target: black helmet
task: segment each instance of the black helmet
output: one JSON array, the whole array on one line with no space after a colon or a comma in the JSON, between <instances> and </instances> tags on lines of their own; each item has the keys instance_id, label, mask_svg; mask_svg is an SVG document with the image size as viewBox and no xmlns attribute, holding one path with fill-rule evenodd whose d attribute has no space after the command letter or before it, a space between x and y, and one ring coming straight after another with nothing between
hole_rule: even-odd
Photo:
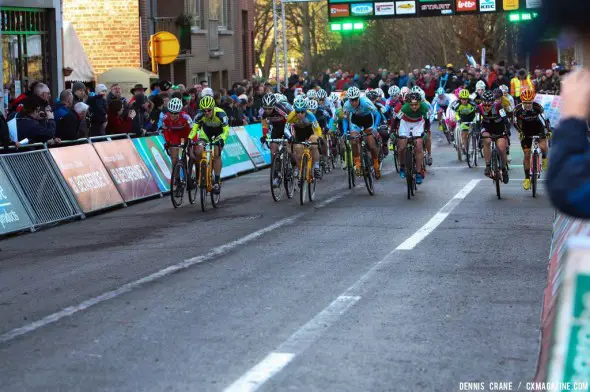
<instances>
[{"instance_id":1,"label":"black helmet","mask_svg":"<svg viewBox=\"0 0 590 392\"><path fill-rule=\"evenodd\" d=\"M415 92L408 94L408 102L415 101L421 102L422 98L420 94L416 92Z\"/></svg>"},{"instance_id":2,"label":"black helmet","mask_svg":"<svg viewBox=\"0 0 590 392\"><path fill-rule=\"evenodd\" d=\"M482 99L484 103L493 103L495 99L494 95L491 91L487 90L488 91L485 91L482 97Z\"/></svg>"},{"instance_id":3,"label":"black helmet","mask_svg":"<svg viewBox=\"0 0 590 392\"><path fill-rule=\"evenodd\" d=\"M368 90L365 95L368 99L373 100L374 100L380 97L377 91L375 90Z\"/></svg>"},{"instance_id":4,"label":"black helmet","mask_svg":"<svg viewBox=\"0 0 590 392\"><path fill-rule=\"evenodd\" d=\"M495 99L497 99L503 97L503 95L502 91L498 88L497 88L493 90L493 94Z\"/></svg>"},{"instance_id":5,"label":"black helmet","mask_svg":"<svg viewBox=\"0 0 590 392\"><path fill-rule=\"evenodd\" d=\"M277 101L275 96L273 95L275 94L268 93L264 95L262 99L262 106L265 108L274 108L275 105Z\"/></svg>"}]
</instances>

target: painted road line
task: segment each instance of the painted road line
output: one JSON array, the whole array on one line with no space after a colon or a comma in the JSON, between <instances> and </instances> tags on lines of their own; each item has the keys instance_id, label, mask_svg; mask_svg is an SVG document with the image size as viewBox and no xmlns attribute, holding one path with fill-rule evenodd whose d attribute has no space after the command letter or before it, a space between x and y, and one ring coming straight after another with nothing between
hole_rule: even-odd
<instances>
[{"instance_id":1,"label":"painted road line","mask_svg":"<svg viewBox=\"0 0 590 392\"><path fill-rule=\"evenodd\" d=\"M142 286L198 264L212 260L231 251L237 247L253 241L266 234L282 227L292 224L306 214L301 212L289 217L278 221L273 224L249 234L243 237L212 249L211 251L203 255L197 256L167 267L161 270L142 278L124 285L114 290L109 291L73 306L70 306L24 326L8 331L0 336L0 344L8 342L22 335L29 333L96 305L132 291ZM347 191L330 198L316 206L317 209L325 206L343 197L349 192Z\"/></svg>"},{"instance_id":2,"label":"painted road line","mask_svg":"<svg viewBox=\"0 0 590 392\"><path fill-rule=\"evenodd\" d=\"M372 267L360 278L323 310L300 328L267 357L255 365L236 381L229 386L224 392L251 392L256 390L278 373L299 354L315 341L361 298L360 293L364 285L375 273L379 269L393 260L393 255L402 249L400 244ZM472 180L466 185L448 202L435 215L432 219L409 238L402 245L410 241L415 244L407 249L411 249L435 229L466 196L476 187L480 180ZM281 363L280 370L276 370L277 366L271 366L275 362L268 359L273 353L277 356L286 355L291 355L286 363ZM268 369L265 374L260 374L261 369Z\"/></svg>"},{"instance_id":3,"label":"painted road line","mask_svg":"<svg viewBox=\"0 0 590 392\"><path fill-rule=\"evenodd\" d=\"M278 347L277 351L271 353L245 373L245 374L224 390L224 392L251 392L255 391L280 371L299 354L304 351L323 334L323 332L329 328L351 307L360 300L361 296L339 296L338 298L299 329L288 339Z\"/></svg>"},{"instance_id":4,"label":"painted road line","mask_svg":"<svg viewBox=\"0 0 590 392\"><path fill-rule=\"evenodd\" d=\"M481 180L477 178L476 180L472 180L463 188L446 204L423 226L410 237L397 247L396 250L412 250L417 245L441 224L456 207L477 185Z\"/></svg>"}]
</instances>

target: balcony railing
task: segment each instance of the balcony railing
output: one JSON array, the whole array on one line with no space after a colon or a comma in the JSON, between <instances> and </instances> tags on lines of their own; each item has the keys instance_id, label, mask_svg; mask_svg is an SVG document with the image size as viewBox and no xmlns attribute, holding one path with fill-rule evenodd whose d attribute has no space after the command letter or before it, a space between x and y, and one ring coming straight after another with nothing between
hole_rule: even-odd
<instances>
[{"instance_id":1,"label":"balcony railing","mask_svg":"<svg viewBox=\"0 0 590 392\"><path fill-rule=\"evenodd\" d=\"M169 17L157 17L152 19L154 27L154 32L167 31L175 35L179 42L180 48L179 57L183 57L190 56L192 51L191 34L191 26L181 26L176 23L177 18Z\"/></svg>"}]
</instances>

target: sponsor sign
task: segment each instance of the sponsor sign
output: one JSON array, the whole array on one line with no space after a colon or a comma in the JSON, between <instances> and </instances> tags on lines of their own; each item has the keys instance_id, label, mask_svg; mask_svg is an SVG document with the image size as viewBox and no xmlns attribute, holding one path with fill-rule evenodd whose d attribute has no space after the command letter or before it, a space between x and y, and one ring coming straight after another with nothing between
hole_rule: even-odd
<instances>
[{"instance_id":1,"label":"sponsor sign","mask_svg":"<svg viewBox=\"0 0 590 392\"><path fill-rule=\"evenodd\" d=\"M331 4L330 7L330 17L345 17L350 16L349 5L347 4Z\"/></svg>"},{"instance_id":2,"label":"sponsor sign","mask_svg":"<svg viewBox=\"0 0 590 392\"><path fill-rule=\"evenodd\" d=\"M495 12L496 10L496 0L480 0L480 12Z\"/></svg>"},{"instance_id":3,"label":"sponsor sign","mask_svg":"<svg viewBox=\"0 0 590 392\"><path fill-rule=\"evenodd\" d=\"M351 4L351 15L354 16L369 16L373 15L373 3L354 3L356 4Z\"/></svg>"},{"instance_id":4,"label":"sponsor sign","mask_svg":"<svg viewBox=\"0 0 590 392\"><path fill-rule=\"evenodd\" d=\"M542 0L526 0L526 7L529 8L540 8L542 5Z\"/></svg>"},{"instance_id":5,"label":"sponsor sign","mask_svg":"<svg viewBox=\"0 0 590 392\"><path fill-rule=\"evenodd\" d=\"M503 2L503 9L506 11L511 11L518 10L519 8L519 0L502 0Z\"/></svg>"},{"instance_id":6,"label":"sponsor sign","mask_svg":"<svg viewBox=\"0 0 590 392\"><path fill-rule=\"evenodd\" d=\"M395 13L395 4L392 0L391 2L383 2L375 3L374 8L375 6L375 15L379 16L384 15L394 15Z\"/></svg>"},{"instance_id":7,"label":"sponsor sign","mask_svg":"<svg viewBox=\"0 0 590 392\"><path fill-rule=\"evenodd\" d=\"M225 143L222 153L222 158L223 166L221 176L223 178L237 174L241 172L254 169L254 165L249 156L248 153L241 143L233 128L230 128L230 133Z\"/></svg>"},{"instance_id":8,"label":"sponsor sign","mask_svg":"<svg viewBox=\"0 0 590 392\"><path fill-rule=\"evenodd\" d=\"M397 15L403 15L416 14L416 2L413 0L409 1L396 1L396 11L395 11Z\"/></svg>"},{"instance_id":9,"label":"sponsor sign","mask_svg":"<svg viewBox=\"0 0 590 392\"><path fill-rule=\"evenodd\" d=\"M123 139L97 143L93 145L104 165L109 172L122 197L126 201L131 201L140 199L160 193L160 189L152 177L151 173L135 148L130 139Z\"/></svg>"},{"instance_id":10,"label":"sponsor sign","mask_svg":"<svg viewBox=\"0 0 590 392\"><path fill-rule=\"evenodd\" d=\"M4 234L25 229L33 226L31 220L16 193L7 176L0 166L0 234Z\"/></svg>"},{"instance_id":11,"label":"sponsor sign","mask_svg":"<svg viewBox=\"0 0 590 392\"><path fill-rule=\"evenodd\" d=\"M359 0L329 0L328 3L349 3L356 2Z\"/></svg>"},{"instance_id":12,"label":"sponsor sign","mask_svg":"<svg viewBox=\"0 0 590 392\"><path fill-rule=\"evenodd\" d=\"M171 160L164 148L164 140L162 136L151 136L149 137L145 137L132 139L134 146L148 168L153 178L156 182L161 192L166 192L170 190L171 166Z\"/></svg>"},{"instance_id":13,"label":"sponsor sign","mask_svg":"<svg viewBox=\"0 0 590 392\"><path fill-rule=\"evenodd\" d=\"M86 144L50 149L49 151L55 160L62 175L66 181L81 208L85 213L99 210L123 203L122 198L95 150L90 144Z\"/></svg>"},{"instance_id":14,"label":"sponsor sign","mask_svg":"<svg viewBox=\"0 0 590 392\"><path fill-rule=\"evenodd\" d=\"M254 143L261 154L266 164L270 165L271 161L271 154L269 148L268 148L260 143L260 139L263 133L262 130L262 126L259 122L258 124L254 124L248 125L245 128L248 134Z\"/></svg>"},{"instance_id":15,"label":"sponsor sign","mask_svg":"<svg viewBox=\"0 0 590 392\"><path fill-rule=\"evenodd\" d=\"M550 120L552 128L554 128L559 124L561 112L560 107L561 96L551 95L537 94L535 98L535 102L539 103L543 107L544 111L544 117Z\"/></svg>"},{"instance_id":16,"label":"sponsor sign","mask_svg":"<svg viewBox=\"0 0 590 392\"><path fill-rule=\"evenodd\" d=\"M450 0L445 1L440 1L424 3L420 3L420 11L419 16L432 16L449 15L453 15L453 8Z\"/></svg>"},{"instance_id":17,"label":"sponsor sign","mask_svg":"<svg viewBox=\"0 0 590 392\"><path fill-rule=\"evenodd\" d=\"M265 165L265 161L261 154L256 145L244 127L234 127L233 129L240 141L243 146L246 150L250 158L256 167L260 167Z\"/></svg>"},{"instance_id":18,"label":"sponsor sign","mask_svg":"<svg viewBox=\"0 0 590 392\"><path fill-rule=\"evenodd\" d=\"M456 8L457 12L463 12L476 11L477 9L477 4L476 0L457 0L456 4Z\"/></svg>"}]
</instances>

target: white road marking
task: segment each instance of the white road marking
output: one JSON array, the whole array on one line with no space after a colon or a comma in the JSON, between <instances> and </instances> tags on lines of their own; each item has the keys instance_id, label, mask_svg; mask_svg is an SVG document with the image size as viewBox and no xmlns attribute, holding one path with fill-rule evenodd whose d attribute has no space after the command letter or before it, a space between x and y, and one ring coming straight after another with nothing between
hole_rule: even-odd
<instances>
[{"instance_id":1,"label":"white road marking","mask_svg":"<svg viewBox=\"0 0 590 392\"><path fill-rule=\"evenodd\" d=\"M272 352L265 358L254 366L227 388L223 392L250 392L255 391L279 372L299 354L305 350L329 328L348 310L361 299L360 293L364 284L384 265L392 260L392 256L399 250L408 250L412 249L438 226L467 195L476 187L480 180L476 179L469 182L448 202L436 213L434 217L402 244L390 252L372 267L360 278L323 310L300 328L288 339L279 346L276 351Z\"/></svg>"},{"instance_id":2,"label":"white road marking","mask_svg":"<svg viewBox=\"0 0 590 392\"><path fill-rule=\"evenodd\" d=\"M107 292L82 302L77 305L67 307L59 311L33 322L0 335L0 344L8 342L22 335L26 334L53 323L98 304L109 300L134 290L145 284L155 281L179 271L201 263L209 261L227 253L237 247L250 242L269 232L293 223L306 214L301 212L289 217L278 221L273 224L242 237L238 239L217 247L205 254L191 258L170 266L140 279L128 283L116 289ZM340 194L330 198L314 207L321 208L343 197L349 191L347 190Z\"/></svg>"},{"instance_id":3,"label":"white road marking","mask_svg":"<svg viewBox=\"0 0 590 392\"><path fill-rule=\"evenodd\" d=\"M459 203L462 200L474 189L481 180L479 179L472 180L463 188L446 204L423 226L395 249L398 250L412 250L417 245L441 224Z\"/></svg>"}]
</instances>

